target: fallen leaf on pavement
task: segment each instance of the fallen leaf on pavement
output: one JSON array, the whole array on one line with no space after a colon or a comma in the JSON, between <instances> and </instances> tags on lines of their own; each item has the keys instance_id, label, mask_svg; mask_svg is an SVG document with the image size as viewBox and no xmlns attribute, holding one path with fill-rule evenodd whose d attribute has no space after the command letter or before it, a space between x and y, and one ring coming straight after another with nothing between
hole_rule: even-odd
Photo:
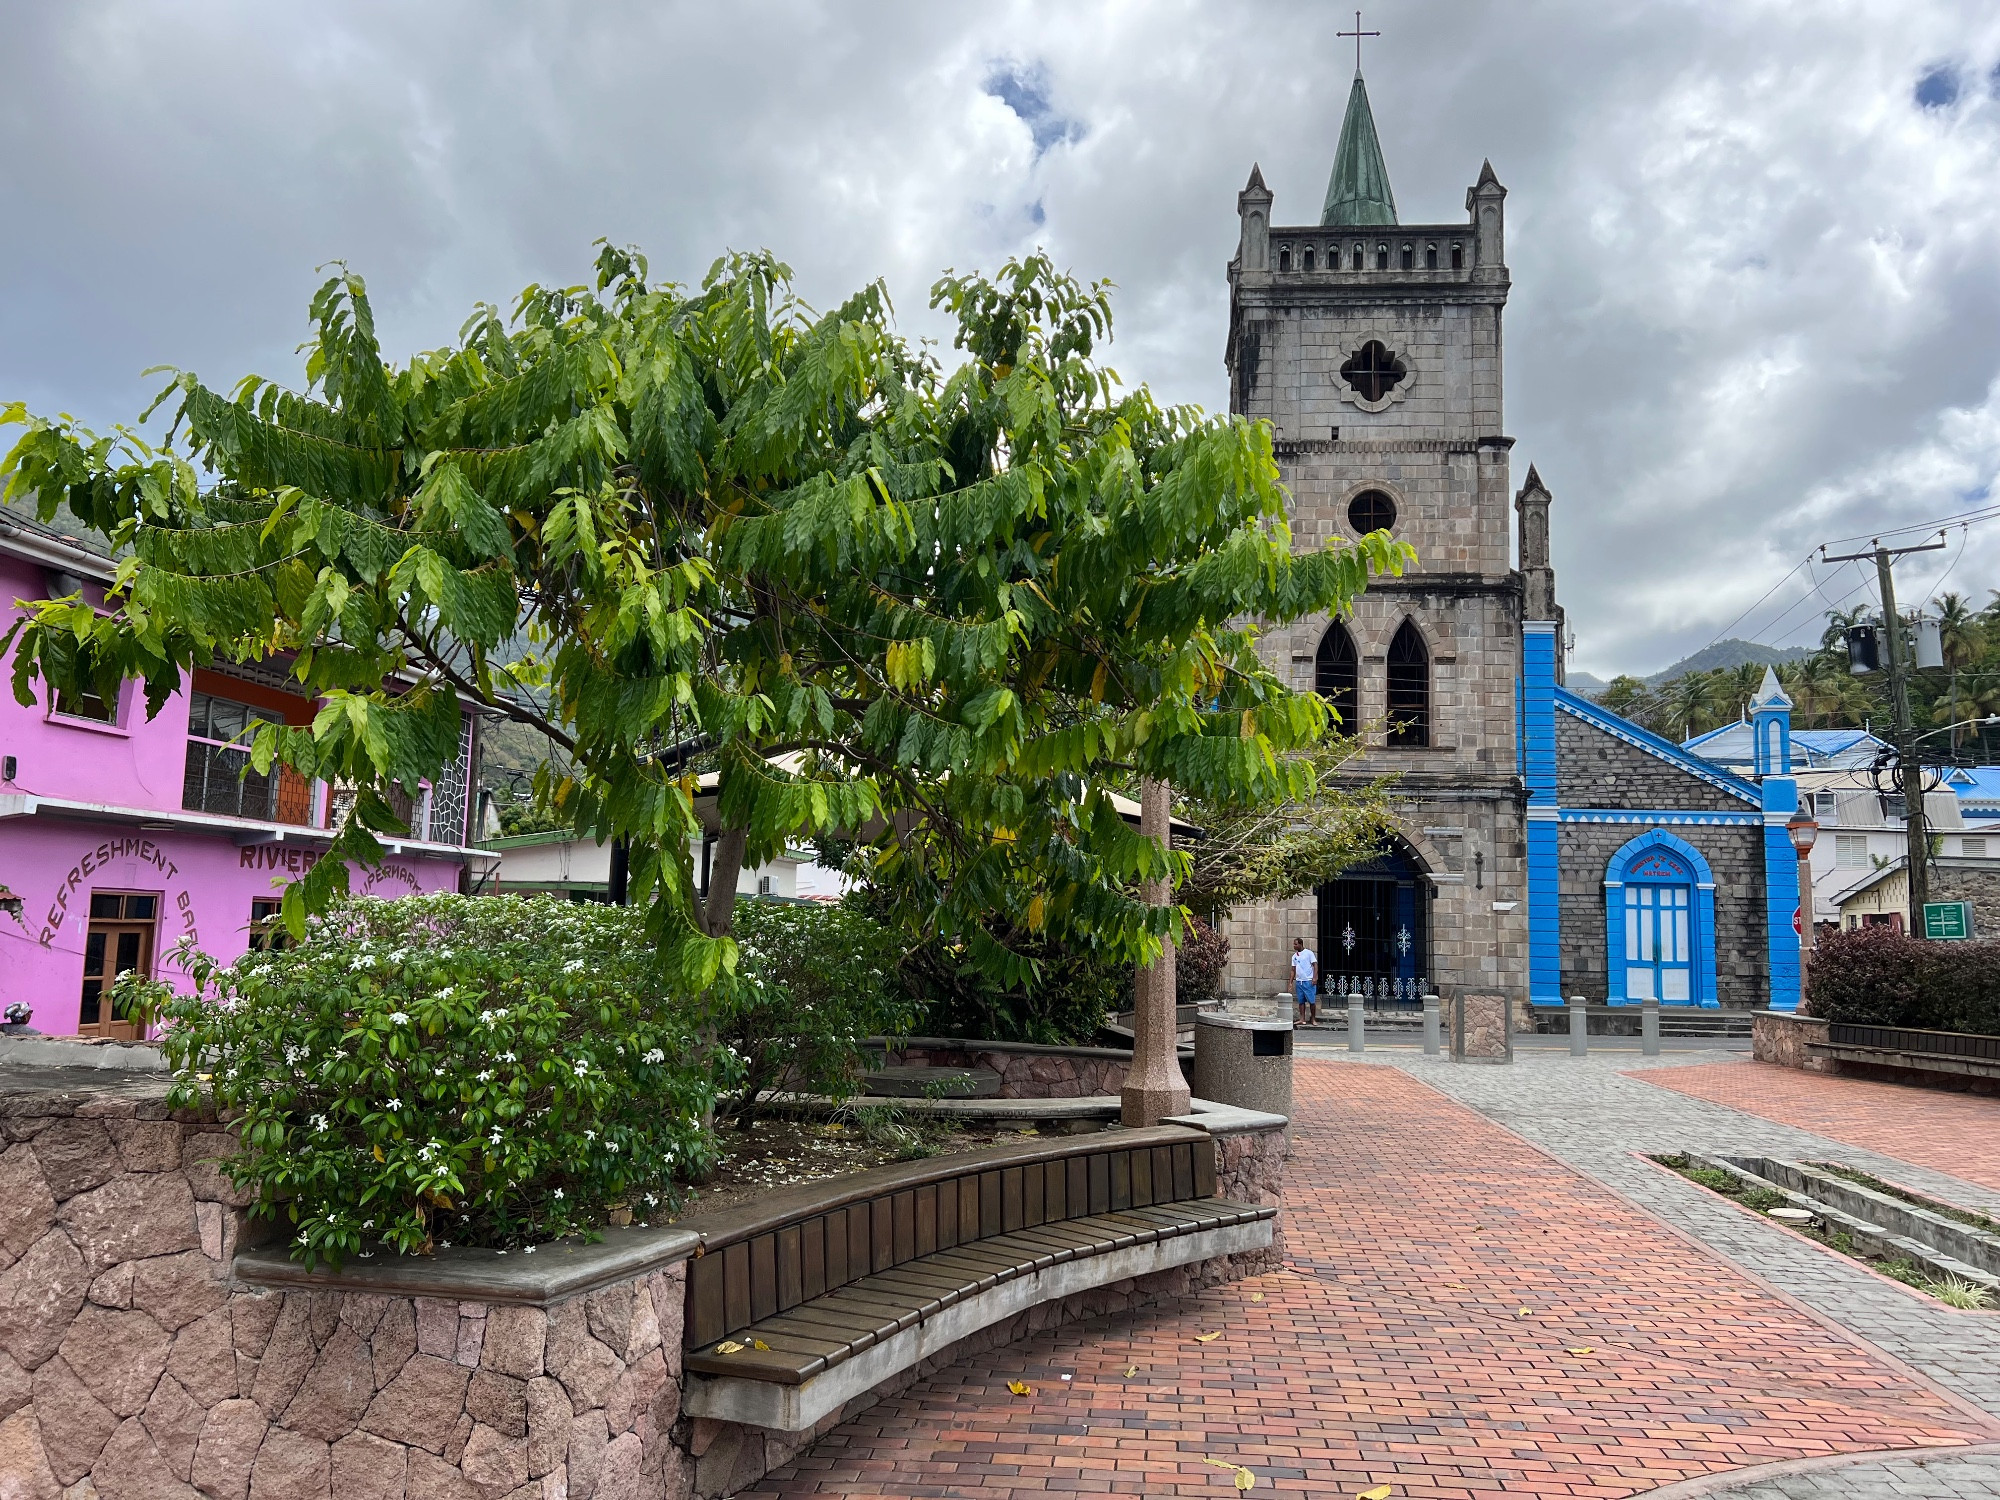
<instances>
[{"instance_id":1,"label":"fallen leaf on pavement","mask_svg":"<svg viewBox=\"0 0 2000 1500\"><path fill-rule=\"evenodd\" d=\"M768 1344L760 1339L753 1338L750 1342L750 1347L755 1350L769 1352L771 1348Z\"/></svg>"},{"instance_id":2,"label":"fallen leaf on pavement","mask_svg":"<svg viewBox=\"0 0 2000 1500\"><path fill-rule=\"evenodd\" d=\"M716 1345L715 1352L722 1355L730 1355L742 1351L746 1346L738 1341L726 1340Z\"/></svg>"},{"instance_id":3,"label":"fallen leaf on pavement","mask_svg":"<svg viewBox=\"0 0 2000 1500\"><path fill-rule=\"evenodd\" d=\"M1531 1309L1527 1307L1522 1307L1517 1310L1517 1316L1522 1317L1531 1315Z\"/></svg>"},{"instance_id":4,"label":"fallen leaf on pavement","mask_svg":"<svg viewBox=\"0 0 2000 1500\"><path fill-rule=\"evenodd\" d=\"M1195 1341L1207 1343L1213 1341L1221 1336L1221 1330L1204 1334L1199 1334L1195 1336Z\"/></svg>"},{"instance_id":5,"label":"fallen leaf on pavement","mask_svg":"<svg viewBox=\"0 0 2000 1500\"><path fill-rule=\"evenodd\" d=\"M1126 1378L1131 1378L1136 1376L1138 1372L1137 1367L1134 1365L1127 1367L1123 1373Z\"/></svg>"},{"instance_id":6,"label":"fallen leaf on pavement","mask_svg":"<svg viewBox=\"0 0 2000 1500\"><path fill-rule=\"evenodd\" d=\"M1392 1485L1384 1484L1373 1488L1357 1493L1357 1500L1387 1500L1392 1492Z\"/></svg>"},{"instance_id":7,"label":"fallen leaf on pavement","mask_svg":"<svg viewBox=\"0 0 2000 1500\"><path fill-rule=\"evenodd\" d=\"M1032 1387L1027 1383L1020 1381L1009 1381L1007 1387L1010 1392L1018 1397L1032 1394Z\"/></svg>"},{"instance_id":8,"label":"fallen leaf on pavement","mask_svg":"<svg viewBox=\"0 0 2000 1500\"><path fill-rule=\"evenodd\" d=\"M1260 1291L1251 1293L1250 1300L1254 1303L1259 1303L1265 1300L1265 1294Z\"/></svg>"},{"instance_id":9,"label":"fallen leaf on pavement","mask_svg":"<svg viewBox=\"0 0 2000 1500\"><path fill-rule=\"evenodd\" d=\"M1569 1347L1567 1352L1572 1355L1587 1355L1595 1352L1593 1347L1587 1346Z\"/></svg>"},{"instance_id":10,"label":"fallen leaf on pavement","mask_svg":"<svg viewBox=\"0 0 2000 1500\"><path fill-rule=\"evenodd\" d=\"M1231 1461L1204 1457L1203 1462L1209 1465L1233 1471L1235 1488L1241 1492L1246 1492L1254 1487L1255 1477L1252 1471Z\"/></svg>"}]
</instances>

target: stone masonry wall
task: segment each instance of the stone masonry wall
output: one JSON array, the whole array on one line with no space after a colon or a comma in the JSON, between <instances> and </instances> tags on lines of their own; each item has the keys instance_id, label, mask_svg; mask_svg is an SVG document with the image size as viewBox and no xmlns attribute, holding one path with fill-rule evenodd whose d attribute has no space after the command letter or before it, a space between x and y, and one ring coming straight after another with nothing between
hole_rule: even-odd
<instances>
[{"instance_id":1,"label":"stone masonry wall","mask_svg":"<svg viewBox=\"0 0 2000 1500\"><path fill-rule=\"evenodd\" d=\"M1558 803L1562 808L1756 812L1756 804L1745 801L1566 712L1557 711L1556 728Z\"/></svg>"},{"instance_id":2,"label":"stone masonry wall","mask_svg":"<svg viewBox=\"0 0 2000 1500\"><path fill-rule=\"evenodd\" d=\"M1669 830L1702 852L1715 878L1717 997L1723 1007L1756 1008L1769 1002L1769 952L1765 924L1763 826L1693 826L1676 823ZM1559 832L1562 992L1602 1003L1608 992L1604 873L1614 852L1647 829L1636 825L1564 823Z\"/></svg>"},{"instance_id":3,"label":"stone masonry wall","mask_svg":"<svg viewBox=\"0 0 2000 1500\"><path fill-rule=\"evenodd\" d=\"M999 1074L1002 1081L997 1098L1010 1099L1078 1098L1114 1095L1120 1092L1130 1068L1129 1056L1091 1056L1083 1051L1046 1051L1030 1052L965 1045L913 1044L890 1055L897 1061L908 1064L960 1068L984 1068Z\"/></svg>"}]
</instances>

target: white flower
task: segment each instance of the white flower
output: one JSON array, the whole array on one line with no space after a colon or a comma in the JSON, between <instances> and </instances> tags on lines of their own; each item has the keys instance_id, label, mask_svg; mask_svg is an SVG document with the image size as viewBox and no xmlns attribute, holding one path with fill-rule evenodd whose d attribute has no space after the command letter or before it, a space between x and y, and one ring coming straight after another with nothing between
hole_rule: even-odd
<instances>
[{"instance_id":1,"label":"white flower","mask_svg":"<svg viewBox=\"0 0 2000 1500\"><path fill-rule=\"evenodd\" d=\"M618 1143L614 1141L610 1141L606 1143L608 1152L616 1154L620 1148Z\"/></svg>"},{"instance_id":2,"label":"white flower","mask_svg":"<svg viewBox=\"0 0 2000 1500\"><path fill-rule=\"evenodd\" d=\"M589 1065L587 1060L578 1060L572 1065L576 1076L580 1079L586 1076L589 1070Z\"/></svg>"},{"instance_id":3,"label":"white flower","mask_svg":"<svg viewBox=\"0 0 2000 1500\"><path fill-rule=\"evenodd\" d=\"M499 1055L499 1060L508 1063L512 1063L516 1061L516 1055L511 1052L505 1052Z\"/></svg>"},{"instance_id":4,"label":"white flower","mask_svg":"<svg viewBox=\"0 0 2000 1500\"><path fill-rule=\"evenodd\" d=\"M311 1117L311 1124L316 1131L325 1132L329 1127L328 1117L324 1114L316 1114Z\"/></svg>"},{"instance_id":5,"label":"white flower","mask_svg":"<svg viewBox=\"0 0 2000 1500\"><path fill-rule=\"evenodd\" d=\"M395 1111L400 1109L400 1098L391 1098L386 1103L386 1108L391 1111Z\"/></svg>"},{"instance_id":6,"label":"white flower","mask_svg":"<svg viewBox=\"0 0 2000 1500\"><path fill-rule=\"evenodd\" d=\"M641 1058L642 1062L648 1064L657 1064L663 1062L665 1054L661 1049L655 1047L644 1053Z\"/></svg>"},{"instance_id":7,"label":"white flower","mask_svg":"<svg viewBox=\"0 0 2000 1500\"><path fill-rule=\"evenodd\" d=\"M563 972L568 973L582 972L587 966L581 958L569 962L564 965Z\"/></svg>"},{"instance_id":8,"label":"white flower","mask_svg":"<svg viewBox=\"0 0 2000 1500\"><path fill-rule=\"evenodd\" d=\"M496 1017L496 1012L490 1009L485 1009L480 1014L480 1019L483 1024L492 1024Z\"/></svg>"},{"instance_id":9,"label":"white flower","mask_svg":"<svg viewBox=\"0 0 2000 1500\"><path fill-rule=\"evenodd\" d=\"M476 1076L476 1080L482 1083L490 1082L494 1075L491 1070L482 1070Z\"/></svg>"},{"instance_id":10,"label":"white flower","mask_svg":"<svg viewBox=\"0 0 2000 1500\"><path fill-rule=\"evenodd\" d=\"M596 1139L596 1131L587 1128L583 1133L586 1139L593 1141Z\"/></svg>"},{"instance_id":11,"label":"white flower","mask_svg":"<svg viewBox=\"0 0 2000 1500\"><path fill-rule=\"evenodd\" d=\"M495 1128L491 1133L490 1138L490 1145L499 1146L503 1140L502 1132Z\"/></svg>"},{"instance_id":12,"label":"white flower","mask_svg":"<svg viewBox=\"0 0 2000 1500\"><path fill-rule=\"evenodd\" d=\"M407 1013L399 1010L391 1013L389 1018L392 1023L399 1026L408 1024L410 1018Z\"/></svg>"},{"instance_id":13,"label":"white flower","mask_svg":"<svg viewBox=\"0 0 2000 1500\"><path fill-rule=\"evenodd\" d=\"M535 1253L536 1246L529 1245L523 1248L523 1254L531 1254Z\"/></svg>"},{"instance_id":14,"label":"white flower","mask_svg":"<svg viewBox=\"0 0 2000 1500\"><path fill-rule=\"evenodd\" d=\"M554 1190L553 1197L557 1200L562 1200L564 1197L564 1191L559 1188Z\"/></svg>"}]
</instances>

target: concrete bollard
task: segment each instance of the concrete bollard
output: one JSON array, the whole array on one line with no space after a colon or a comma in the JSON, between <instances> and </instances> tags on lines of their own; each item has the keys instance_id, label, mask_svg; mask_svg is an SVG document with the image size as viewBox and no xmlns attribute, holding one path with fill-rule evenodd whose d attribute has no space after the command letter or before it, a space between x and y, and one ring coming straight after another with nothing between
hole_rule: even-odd
<instances>
[{"instance_id":1,"label":"concrete bollard","mask_svg":"<svg viewBox=\"0 0 2000 1500\"><path fill-rule=\"evenodd\" d=\"M1648 999L1642 1002L1642 1056L1658 1056L1661 1050L1660 1041L1660 1002L1656 999Z\"/></svg>"},{"instance_id":2,"label":"concrete bollard","mask_svg":"<svg viewBox=\"0 0 2000 1500\"><path fill-rule=\"evenodd\" d=\"M1587 1002L1584 996L1572 996L1569 1000L1568 1010L1569 1026L1569 1052L1572 1057L1582 1057L1588 1055Z\"/></svg>"},{"instance_id":3,"label":"concrete bollard","mask_svg":"<svg viewBox=\"0 0 2000 1500\"><path fill-rule=\"evenodd\" d=\"M1348 1050L1352 1053L1359 1053L1365 1051L1364 1020L1364 1008L1362 996L1358 992L1350 995L1347 1009L1348 1025Z\"/></svg>"},{"instance_id":4,"label":"concrete bollard","mask_svg":"<svg viewBox=\"0 0 2000 1500\"><path fill-rule=\"evenodd\" d=\"M1426 1055L1439 1055L1441 1051L1441 998L1435 994L1428 994L1422 997L1423 1009L1423 1050Z\"/></svg>"}]
</instances>

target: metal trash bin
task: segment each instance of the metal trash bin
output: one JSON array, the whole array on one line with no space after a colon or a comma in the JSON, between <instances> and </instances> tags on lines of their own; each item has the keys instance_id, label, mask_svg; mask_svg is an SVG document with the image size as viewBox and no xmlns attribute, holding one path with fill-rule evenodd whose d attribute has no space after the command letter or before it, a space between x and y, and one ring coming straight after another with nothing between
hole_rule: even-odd
<instances>
[{"instance_id":1,"label":"metal trash bin","mask_svg":"<svg viewBox=\"0 0 2000 1500\"><path fill-rule=\"evenodd\" d=\"M1205 1012L1196 1017L1191 1089L1194 1096L1211 1102L1288 1116L1292 1115L1293 1024L1291 1020L1253 1020Z\"/></svg>"}]
</instances>

